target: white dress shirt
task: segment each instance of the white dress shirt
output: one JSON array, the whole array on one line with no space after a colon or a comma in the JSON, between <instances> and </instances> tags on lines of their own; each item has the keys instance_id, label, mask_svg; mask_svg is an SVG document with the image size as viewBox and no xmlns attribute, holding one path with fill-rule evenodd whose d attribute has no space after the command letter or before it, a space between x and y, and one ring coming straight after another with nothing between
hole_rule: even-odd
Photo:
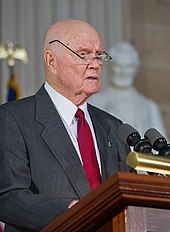
<instances>
[{"instance_id":1,"label":"white dress shirt","mask_svg":"<svg viewBox=\"0 0 170 232\"><path fill-rule=\"evenodd\" d=\"M69 99L66 98L55 90L46 82L45 83L45 88L51 99L63 122L67 130L70 137L77 152L81 162L82 164L82 160L78 144L77 137L77 120L75 116L76 110L77 112L78 107L72 103ZM101 173L101 165L99 152L95 135L91 119L87 109L87 102L84 103L84 104L79 107L82 111L83 110L86 120L88 123L90 127L92 134L98 162L100 171Z\"/></svg>"}]
</instances>

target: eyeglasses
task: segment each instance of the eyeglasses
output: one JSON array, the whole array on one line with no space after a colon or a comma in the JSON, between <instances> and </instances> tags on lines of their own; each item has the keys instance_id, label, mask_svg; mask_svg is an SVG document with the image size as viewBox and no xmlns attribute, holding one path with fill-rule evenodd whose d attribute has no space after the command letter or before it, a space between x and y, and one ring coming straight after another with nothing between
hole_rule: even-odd
<instances>
[{"instance_id":1,"label":"eyeglasses","mask_svg":"<svg viewBox=\"0 0 170 232\"><path fill-rule=\"evenodd\" d=\"M84 61L88 63L86 64L91 64L93 60L95 60L96 59L99 63L100 64L102 65L108 63L112 58L109 54L104 51L101 51L97 52L96 56L94 57L93 58L92 54L89 54L85 52L81 52L83 53L80 55L74 51L66 45L59 40L52 40L54 41L50 41L49 44L51 44L55 42L58 42L66 48L73 53L82 60L84 60Z\"/></svg>"}]
</instances>

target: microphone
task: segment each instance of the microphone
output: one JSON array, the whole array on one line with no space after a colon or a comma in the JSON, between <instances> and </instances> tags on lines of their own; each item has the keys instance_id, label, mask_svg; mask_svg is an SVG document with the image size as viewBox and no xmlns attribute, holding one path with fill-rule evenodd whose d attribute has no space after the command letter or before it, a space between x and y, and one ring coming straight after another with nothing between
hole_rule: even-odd
<instances>
[{"instance_id":1,"label":"microphone","mask_svg":"<svg viewBox=\"0 0 170 232\"><path fill-rule=\"evenodd\" d=\"M166 139L154 128L151 128L147 130L144 136L147 139L151 142L153 149L159 152L159 155L168 157L169 155L170 157L170 144L168 144Z\"/></svg>"},{"instance_id":2,"label":"microphone","mask_svg":"<svg viewBox=\"0 0 170 232\"><path fill-rule=\"evenodd\" d=\"M122 124L118 129L118 136L127 144L134 147L134 151L145 153L152 153L152 146L150 142L147 138L141 139L141 137L138 131L128 124Z\"/></svg>"},{"instance_id":3,"label":"microphone","mask_svg":"<svg viewBox=\"0 0 170 232\"><path fill-rule=\"evenodd\" d=\"M118 129L118 134L121 139L127 144L134 147L134 151L131 151L128 155L126 159L126 164L131 167L138 171L145 171L149 173L147 174L156 173L165 175L170 175L170 159L161 155L153 155L152 150L152 144L153 144L155 148L162 146L167 148L168 147L163 145L166 144L165 139L166 138L162 139L164 137L163 136L152 130L148 130L145 134L145 138L141 140L141 137L138 131L128 124L122 124ZM158 141L155 143L153 142ZM156 143L156 147L155 146Z\"/></svg>"}]
</instances>

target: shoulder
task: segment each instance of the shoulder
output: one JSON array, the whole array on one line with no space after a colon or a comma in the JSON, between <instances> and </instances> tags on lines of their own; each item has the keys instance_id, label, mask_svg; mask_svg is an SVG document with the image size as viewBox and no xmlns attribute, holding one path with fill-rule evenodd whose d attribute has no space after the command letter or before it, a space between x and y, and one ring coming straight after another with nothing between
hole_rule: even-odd
<instances>
[{"instance_id":1,"label":"shoulder","mask_svg":"<svg viewBox=\"0 0 170 232\"><path fill-rule=\"evenodd\" d=\"M30 96L22 99L9 102L5 103L0 106L0 111L7 111L11 113L18 114L20 112L24 113L24 112L29 110L30 108L29 106L34 104L35 100L34 96Z\"/></svg>"},{"instance_id":2,"label":"shoulder","mask_svg":"<svg viewBox=\"0 0 170 232\"><path fill-rule=\"evenodd\" d=\"M12 114L18 115L18 114L22 113L22 114L30 112L35 111L36 100L36 96L41 94L42 96L43 91L45 92L44 88L42 86L39 91L34 95L26 97L21 99L8 102L1 105L0 106L0 111L7 111L11 113Z\"/></svg>"},{"instance_id":3,"label":"shoulder","mask_svg":"<svg viewBox=\"0 0 170 232\"><path fill-rule=\"evenodd\" d=\"M88 109L91 115L92 115L104 123L104 122L117 124L117 126L120 126L122 123L122 121L118 118L101 109L88 103Z\"/></svg>"}]
</instances>

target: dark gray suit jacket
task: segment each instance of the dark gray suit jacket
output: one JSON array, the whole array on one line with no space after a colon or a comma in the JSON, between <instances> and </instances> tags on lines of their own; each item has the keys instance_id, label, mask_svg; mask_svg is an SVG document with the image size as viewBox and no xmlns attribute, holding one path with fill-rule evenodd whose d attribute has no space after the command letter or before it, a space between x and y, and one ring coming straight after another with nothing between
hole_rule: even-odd
<instances>
[{"instance_id":1,"label":"dark gray suit jacket","mask_svg":"<svg viewBox=\"0 0 170 232\"><path fill-rule=\"evenodd\" d=\"M90 190L89 184L82 166L75 149L59 115L56 110L43 85L36 95L23 99L5 104L0 107L0 220L8 224L5 231L38 231L62 213L67 210L69 203L74 199L79 199L86 195ZM117 171L130 171L130 168L126 166L125 161L127 154L129 151L127 147L119 138L117 134L117 130L121 123L120 121L107 113L93 106L88 105L88 109L91 117L95 132L99 149L102 169L102 179L103 181L112 175Z\"/></svg>"}]
</instances>

